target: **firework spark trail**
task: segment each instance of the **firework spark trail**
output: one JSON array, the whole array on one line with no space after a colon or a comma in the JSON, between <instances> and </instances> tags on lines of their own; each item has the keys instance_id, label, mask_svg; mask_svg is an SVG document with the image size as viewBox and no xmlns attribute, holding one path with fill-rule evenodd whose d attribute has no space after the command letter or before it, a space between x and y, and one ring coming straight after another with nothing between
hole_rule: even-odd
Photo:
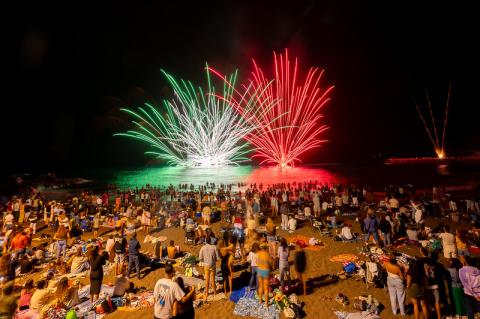
<instances>
[{"instance_id":1,"label":"firework spark trail","mask_svg":"<svg viewBox=\"0 0 480 319\"><path fill-rule=\"evenodd\" d=\"M437 147L440 145L438 137L437 128L435 121L435 118L433 114L433 110L431 104L431 100L429 95L427 89L425 89L426 100L429 112L430 112L430 118L432 122L432 125L436 142Z\"/></svg>"},{"instance_id":2,"label":"firework spark trail","mask_svg":"<svg viewBox=\"0 0 480 319\"><path fill-rule=\"evenodd\" d=\"M451 84L450 82L447 98L444 116L442 135L440 142L432 107L431 104L431 100L427 90L425 90L427 107L429 112L430 118L432 125L430 128L421 110L417 103L415 103L415 106L421 119L427 134L431 141L434 147L435 152L438 158L443 158L446 156L445 149L445 141L446 131L448 120L448 116L449 106L451 94Z\"/></svg>"},{"instance_id":3,"label":"firework spark trail","mask_svg":"<svg viewBox=\"0 0 480 319\"><path fill-rule=\"evenodd\" d=\"M442 136L442 141L441 148L443 152L445 149L445 140L447 125L448 120L449 102L450 104L451 90L452 87L451 82L450 82L447 98L446 106L444 118L444 124Z\"/></svg>"},{"instance_id":4,"label":"firework spark trail","mask_svg":"<svg viewBox=\"0 0 480 319\"><path fill-rule=\"evenodd\" d=\"M243 141L244 136L250 133L255 127L250 122L248 117L244 118L229 103L233 94L237 75L236 71L228 77L229 85L223 85L223 92L217 93L211 82L208 65L206 69L208 91L204 92L201 88L195 88L191 82L181 80L177 81L173 76L162 70L162 72L173 89L175 98L164 101L164 111L146 103L144 107L139 107L136 111L124 108L123 111L132 116L136 129L114 135L133 138L149 144L152 150L146 152L166 161L170 165L193 167L206 167L230 165L236 165L249 160L244 156L249 152L248 144ZM251 98L255 97L255 93L250 92ZM247 101L251 109L253 104ZM257 112L249 111L253 116Z\"/></svg>"},{"instance_id":5,"label":"firework spark trail","mask_svg":"<svg viewBox=\"0 0 480 319\"><path fill-rule=\"evenodd\" d=\"M415 104L416 108L421 119L424 125L424 127L431 141L434 146L435 149L437 149L437 144L435 140L425 119L422 113L420 108L416 102Z\"/></svg>"},{"instance_id":6,"label":"firework spark trail","mask_svg":"<svg viewBox=\"0 0 480 319\"><path fill-rule=\"evenodd\" d=\"M289 59L287 49L284 55L274 53L274 84L270 85L271 81L265 75L260 67L253 60L253 71L249 80L248 85L244 85L244 93L240 94L240 98L233 100L231 104L235 106L239 113L248 117L248 121L253 123L257 128L245 136L246 140L255 147L256 152L252 157L257 157L261 160L260 164L274 164L284 168L293 166L300 161L300 156L307 151L318 147L326 141L317 137L329 127L318 124L323 117L320 113L321 108L330 100L329 94L334 89L333 85L321 91L319 84L324 72L316 68L310 68L303 82L298 75L298 63L296 58L292 66ZM244 104L245 100L254 100L256 105L265 111L253 114ZM252 87L257 89L251 90Z\"/></svg>"}]
</instances>

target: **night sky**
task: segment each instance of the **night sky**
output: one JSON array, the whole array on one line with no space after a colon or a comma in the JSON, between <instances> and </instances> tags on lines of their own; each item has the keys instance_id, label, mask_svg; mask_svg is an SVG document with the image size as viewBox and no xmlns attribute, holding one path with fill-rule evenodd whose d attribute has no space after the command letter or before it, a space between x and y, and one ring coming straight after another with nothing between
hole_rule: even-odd
<instances>
[{"instance_id":1,"label":"night sky","mask_svg":"<svg viewBox=\"0 0 480 319\"><path fill-rule=\"evenodd\" d=\"M204 61L225 73L239 67L241 76L247 77L253 57L267 70L272 69L272 52L289 48L291 56L298 56L303 71L312 65L326 69L323 83L335 85L332 102L324 109L325 121L331 128L326 135L330 142L317 151L310 152L306 157L306 162L349 162L366 161L379 154L412 156L434 155L414 105L414 100L423 101L425 87L431 93L434 109L443 110L450 80L453 88L447 136L447 153L457 155L480 149L480 135L476 116L480 51L478 47L480 24L472 4L458 2L419 4L415 2L395 2L398 6L369 2L305 1L297 0L281 6L278 1L195 2L191 5L175 1L159 1L145 6L133 1L128 5L112 2L86 6L33 6L22 3L8 13L11 19L7 30L13 42L8 45L9 58L4 61L13 74L4 85L8 96L0 126L3 139L3 156L8 172L82 169L100 167L128 167L145 165L149 160L143 153L147 146L111 134L129 128L129 119L119 111L119 107L140 105L147 101L159 101L172 95L160 71L162 67L177 76L202 84Z\"/></svg>"}]
</instances>

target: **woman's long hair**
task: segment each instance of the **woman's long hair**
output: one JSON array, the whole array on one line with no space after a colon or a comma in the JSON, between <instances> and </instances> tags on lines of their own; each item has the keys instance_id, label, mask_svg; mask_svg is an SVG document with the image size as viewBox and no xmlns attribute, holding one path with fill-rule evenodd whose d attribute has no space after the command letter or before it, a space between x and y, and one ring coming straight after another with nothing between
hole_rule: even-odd
<instances>
[{"instance_id":1,"label":"woman's long hair","mask_svg":"<svg viewBox=\"0 0 480 319\"><path fill-rule=\"evenodd\" d=\"M99 247L97 246L95 246L91 249L89 259L90 260L90 264L93 264L95 259L99 256Z\"/></svg>"}]
</instances>

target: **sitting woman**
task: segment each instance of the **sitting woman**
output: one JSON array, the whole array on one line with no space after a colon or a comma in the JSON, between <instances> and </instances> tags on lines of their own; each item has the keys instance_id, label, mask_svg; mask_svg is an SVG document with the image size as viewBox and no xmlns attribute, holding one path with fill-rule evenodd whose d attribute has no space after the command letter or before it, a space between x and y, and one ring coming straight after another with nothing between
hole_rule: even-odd
<instances>
[{"instance_id":1,"label":"sitting woman","mask_svg":"<svg viewBox=\"0 0 480 319\"><path fill-rule=\"evenodd\" d=\"M113 297L123 297L125 294L127 292L133 288L133 283L129 281L128 277L127 279L125 268L123 268L121 274L117 275L117 276L114 283Z\"/></svg>"},{"instance_id":2,"label":"sitting woman","mask_svg":"<svg viewBox=\"0 0 480 319\"><path fill-rule=\"evenodd\" d=\"M57 284L56 289L54 295L55 299L53 300L53 304L59 307L67 310L76 305L80 303L78 292L79 286L79 282L74 283L69 281L67 277L62 277Z\"/></svg>"},{"instance_id":3,"label":"sitting woman","mask_svg":"<svg viewBox=\"0 0 480 319\"><path fill-rule=\"evenodd\" d=\"M41 280L37 282L37 288L33 293L31 297L29 307L32 311L36 313L40 312L42 308L46 306L51 298L51 294L52 292L51 290L47 288L47 281L45 280Z\"/></svg>"},{"instance_id":4,"label":"sitting woman","mask_svg":"<svg viewBox=\"0 0 480 319\"><path fill-rule=\"evenodd\" d=\"M34 290L33 285L33 281L34 280L30 279L25 283L23 290L22 288L18 302L18 308L20 311L24 310L29 309L30 305L30 303L33 293Z\"/></svg>"},{"instance_id":5,"label":"sitting woman","mask_svg":"<svg viewBox=\"0 0 480 319\"><path fill-rule=\"evenodd\" d=\"M206 235L207 235L208 225L198 225L196 229L195 239L196 243L200 243L205 241Z\"/></svg>"},{"instance_id":6,"label":"sitting woman","mask_svg":"<svg viewBox=\"0 0 480 319\"><path fill-rule=\"evenodd\" d=\"M88 258L84 256L83 256L81 247L79 247L76 252L76 254L72 257L68 263L70 266L70 273L73 274L78 274L85 271L89 269L89 265Z\"/></svg>"}]
</instances>

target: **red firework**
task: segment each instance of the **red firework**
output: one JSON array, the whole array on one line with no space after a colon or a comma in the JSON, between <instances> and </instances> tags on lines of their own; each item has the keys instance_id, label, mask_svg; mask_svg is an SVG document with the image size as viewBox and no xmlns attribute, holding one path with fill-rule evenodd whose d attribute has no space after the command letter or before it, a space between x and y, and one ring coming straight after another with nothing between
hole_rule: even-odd
<instances>
[{"instance_id":1,"label":"red firework","mask_svg":"<svg viewBox=\"0 0 480 319\"><path fill-rule=\"evenodd\" d=\"M266 77L260 67L253 61L254 68L249 81L249 85L244 85L245 93L256 101L255 105L263 110L259 112L246 103L247 99L243 98L237 101L237 109L251 120L257 129L245 137L255 148L256 152L253 156L261 159L260 164L273 164L285 168L294 166L296 162L301 162L300 156L304 153L319 146L328 140L318 138L329 127L319 122L324 117L320 112L321 108L330 100L329 94L334 89L333 85L323 90L319 86L324 71L317 68L310 68L303 82L298 73L297 58L293 64L289 60L288 53L286 49L284 55L274 53L274 65L275 71L273 84L270 79Z\"/></svg>"}]
</instances>

